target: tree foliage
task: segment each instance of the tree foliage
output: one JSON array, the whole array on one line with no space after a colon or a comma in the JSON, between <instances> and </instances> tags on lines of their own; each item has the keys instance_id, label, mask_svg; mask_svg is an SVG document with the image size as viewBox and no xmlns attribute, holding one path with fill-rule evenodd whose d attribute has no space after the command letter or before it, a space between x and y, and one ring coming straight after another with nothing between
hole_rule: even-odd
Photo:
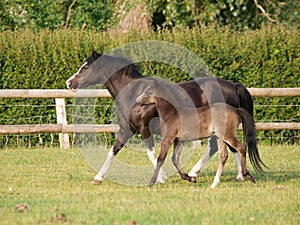
<instances>
[{"instance_id":1,"label":"tree foliage","mask_svg":"<svg viewBox=\"0 0 300 225\"><path fill-rule=\"evenodd\" d=\"M14 30L20 28L44 29L43 28L53 29L65 27L94 29L98 30L107 29L109 19L113 9L113 5L112 1L102 0L42 0L8 0L0 2L0 30L5 30L9 29Z\"/></svg>"},{"instance_id":2,"label":"tree foliage","mask_svg":"<svg viewBox=\"0 0 300 225\"><path fill-rule=\"evenodd\" d=\"M153 21L157 21L157 25L171 27L184 27L203 26L211 24L217 24L218 26L229 25L233 28L240 30L245 29L253 29L260 28L263 23L283 23L287 25L299 24L299 9L300 5L298 1L286 0L282 1L276 0L267 0L263 1L253 0L249 1L245 0L177 0L172 1L168 0L160 1L162 0L149 0L149 7L152 11L159 19Z\"/></svg>"},{"instance_id":3,"label":"tree foliage","mask_svg":"<svg viewBox=\"0 0 300 225\"><path fill-rule=\"evenodd\" d=\"M157 26L173 28L176 27L185 27L204 26L214 24L220 26L229 25L236 30L260 28L263 23L279 23L287 25L299 25L300 15L299 11L300 5L299 1L288 0L203 0L149 0L144 2L153 18L154 25ZM119 16L118 11L129 11L132 6L140 3L140 0L127 0L123 1L111 0L6 0L0 2L0 31L7 30L12 30L29 27L35 29L42 29L44 28L53 29L65 27L70 28L80 28L98 30L105 30L113 25L118 24Z\"/></svg>"}]
</instances>

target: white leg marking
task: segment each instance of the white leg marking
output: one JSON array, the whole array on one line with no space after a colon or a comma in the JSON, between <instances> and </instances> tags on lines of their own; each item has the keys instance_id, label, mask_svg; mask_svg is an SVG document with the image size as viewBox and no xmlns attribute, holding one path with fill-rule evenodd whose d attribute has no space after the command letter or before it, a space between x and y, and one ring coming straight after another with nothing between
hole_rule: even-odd
<instances>
[{"instance_id":1,"label":"white leg marking","mask_svg":"<svg viewBox=\"0 0 300 225\"><path fill-rule=\"evenodd\" d=\"M94 178L94 180L101 181L103 181L106 174L110 165L113 160L115 156L113 153L113 147L112 147L109 152L105 161L101 168L97 174Z\"/></svg>"},{"instance_id":2,"label":"white leg marking","mask_svg":"<svg viewBox=\"0 0 300 225\"><path fill-rule=\"evenodd\" d=\"M154 146L152 149L148 149L147 147L147 154L152 163L154 167L155 170L157 164L157 160L155 156L155 151ZM158 184L159 183L163 183L161 184L165 183L164 178L167 178L167 176L165 172L164 172L162 168L159 171L157 179Z\"/></svg>"},{"instance_id":3,"label":"white leg marking","mask_svg":"<svg viewBox=\"0 0 300 225\"><path fill-rule=\"evenodd\" d=\"M211 188L215 188L218 184L220 181L221 171L218 169L216 174L214 178L214 180L211 186Z\"/></svg>"},{"instance_id":4,"label":"white leg marking","mask_svg":"<svg viewBox=\"0 0 300 225\"><path fill-rule=\"evenodd\" d=\"M217 138L213 136L209 138L208 144L208 148L206 152L203 156L194 166L188 174L191 177L197 177L198 173L206 166L209 160L212 156L213 155L218 151L218 147L216 139Z\"/></svg>"},{"instance_id":5,"label":"white leg marking","mask_svg":"<svg viewBox=\"0 0 300 225\"><path fill-rule=\"evenodd\" d=\"M197 177L197 176L201 169L205 167L210 158L210 149L208 149L206 153L203 156L193 167L188 174L191 177Z\"/></svg>"},{"instance_id":6,"label":"white leg marking","mask_svg":"<svg viewBox=\"0 0 300 225\"><path fill-rule=\"evenodd\" d=\"M241 160L240 156L238 152L235 152L234 155L235 159L238 172L236 179L236 180L241 181L245 180L244 179L243 175L242 174Z\"/></svg>"},{"instance_id":7,"label":"white leg marking","mask_svg":"<svg viewBox=\"0 0 300 225\"><path fill-rule=\"evenodd\" d=\"M154 148L151 149L147 148L147 154L152 163L155 168L156 166L156 164L157 160L156 162L155 152Z\"/></svg>"}]
</instances>

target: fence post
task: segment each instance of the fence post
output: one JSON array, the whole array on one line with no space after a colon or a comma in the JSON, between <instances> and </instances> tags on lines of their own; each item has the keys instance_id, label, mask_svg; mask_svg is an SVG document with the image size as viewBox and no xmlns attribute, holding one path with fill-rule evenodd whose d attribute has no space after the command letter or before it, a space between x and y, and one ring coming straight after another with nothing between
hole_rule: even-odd
<instances>
[{"instance_id":1,"label":"fence post","mask_svg":"<svg viewBox=\"0 0 300 225\"><path fill-rule=\"evenodd\" d=\"M57 124L67 125L67 121L65 105L65 99L63 98L57 98L55 99L56 105L56 110L57 120ZM62 149L68 149L70 148L69 137L68 133L59 133L59 137L60 147Z\"/></svg>"}]
</instances>

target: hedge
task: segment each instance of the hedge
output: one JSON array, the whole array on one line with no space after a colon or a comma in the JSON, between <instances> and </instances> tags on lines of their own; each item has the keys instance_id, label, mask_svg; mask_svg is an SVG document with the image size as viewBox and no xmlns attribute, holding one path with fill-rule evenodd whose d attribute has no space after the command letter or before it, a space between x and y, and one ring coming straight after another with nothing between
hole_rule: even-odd
<instances>
[{"instance_id":1,"label":"hedge","mask_svg":"<svg viewBox=\"0 0 300 225\"><path fill-rule=\"evenodd\" d=\"M242 83L247 87L300 87L300 39L298 28L288 28L281 26L266 26L259 30L253 31L235 32L227 28L208 27L204 29L166 30L141 34L134 32L127 34L111 37L105 32L98 32L67 29L57 30L43 30L37 33L31 30L8 31L0 33L0 48L1 52L0 59L0 89L65 89L65 82L82 64L85 59L94 49L100 52L106 52L135 41L152 40L165 41L183 46L203 59L210 69L214 76ZM0 118L1 124L55 123L55 116L54 99L1 99ZM299 97L297 98L254 98L255 104L255 120L260 121L294 121L299 122L300 114L295 105L299 104ZM140 72L145 75L163 77L176 82L191 79L190 76L176 67L157 62L148 61L137 65ZM260 134L267 136L283 136L285 139L273 141L280 143L299 143L299 131L267 131ZM97 117L97 122L111 123L111 107L112 101L101 99L100 112ZM267 104L280 105L290 105L287 107L271 108L259 107ZM186 63L180 55L176 55L173 60L179 64ZM31 141L31 145L38 144L38 141ZM25 105L33 105L36 107L23 107ZM3 136L0 147L5 141ZM68 98L68 103L72 104L72 100ZM11 107L16 104L21 107ZM69 114L72 109L70 105Z\"/></svg>"}]
</instances>

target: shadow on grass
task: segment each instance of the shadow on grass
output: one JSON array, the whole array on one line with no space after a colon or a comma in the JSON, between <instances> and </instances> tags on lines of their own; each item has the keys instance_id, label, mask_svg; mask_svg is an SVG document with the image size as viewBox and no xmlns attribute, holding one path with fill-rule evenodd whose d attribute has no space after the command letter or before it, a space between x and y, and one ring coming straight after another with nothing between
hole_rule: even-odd
<instances>
[{"instance_id":1,"label":"shadow on grass","mask_svg":"<svg viewBox=\"0 0 300 225\"><path fill-rule=\"evenodd\" d=\"M272 171L268 170L270 171L265 171L261 173L252 172L251 174L253 175L257 183L269 182L273 182L277 184L284 183L295 180L299 179L300 181L300 175L299 171ZM205 186L210 185L213 181L216 172L214 171L205 171L207 172L203 172L198 175L196 183L191 183L187 181L181 179L179 175L176 175L170 178L169 178L167 182L171 184L178 184L187 183L193 184L197 186ZM234 171L224 171L221 177L221 183L230 183L234 182L239 183L244 183L239 181L235 180L237 173ZM244 182L250 182L246 180L245 180Z\"/></svg>"}]
</instances>

